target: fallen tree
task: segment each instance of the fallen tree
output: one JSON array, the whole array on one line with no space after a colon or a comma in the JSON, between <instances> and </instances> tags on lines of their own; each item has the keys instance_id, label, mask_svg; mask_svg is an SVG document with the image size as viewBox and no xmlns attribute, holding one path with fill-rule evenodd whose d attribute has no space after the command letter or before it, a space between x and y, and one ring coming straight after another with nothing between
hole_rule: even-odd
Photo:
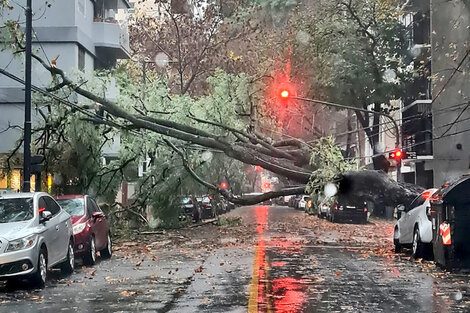
<instances>
[{"instance_id":1,"label":"fallen tree","mask_svg":"<svg viewBox=\"0 0 470 313\"><path fill-rule=\"evenodd\" d=\"M318 182L312 185L312 181L318 180L322 170L319 166L319 162L313 161L306 163L311 157L312 150L310 145L299 139L276 141L256 131L250 132L228 126L214 121L201 119L194 116L188 116L193 123L201 127L198 127L163 118L157 114L143 112L131 104L127 104L125 108L114 102L89 91L66 76L65 72L59 68L47 64L39 55L32 56L46 69L50 72L57 84L45 90L36 87L35 91L51 97L60 102L68 104L68 102L55 96L52 92L65 89L69 92L74 92L98 104L104 114L94 116L93 122L130 131L146 130L161 135L166 143L181 157L184 166L194 179L208 188L221 194L234 203L244 205L254 204L276 197L294 194L302 194L308 192L321 192L320 188L328 181ZM233 195L228 191L203 180L194 171L186 159L185 151L175 145L174 140L181 141L222 152L229 157L250 165L256 165L286 178L298 185L249 197L238 197ZM351 171L343 172L339 170L330 180L339 185L340 192L347 192L361 198L388 206L395 206L402 203L408 203L421 191L419 187L398 183L390 179L386 174L376 171ZM205 130L204 125L214 126L221 131L213 134ZM1 73L22 83L22 80L1 69ZM93 114L94 110L84 106L79 109L88 110Z\"/></svg>"}]
</instances>

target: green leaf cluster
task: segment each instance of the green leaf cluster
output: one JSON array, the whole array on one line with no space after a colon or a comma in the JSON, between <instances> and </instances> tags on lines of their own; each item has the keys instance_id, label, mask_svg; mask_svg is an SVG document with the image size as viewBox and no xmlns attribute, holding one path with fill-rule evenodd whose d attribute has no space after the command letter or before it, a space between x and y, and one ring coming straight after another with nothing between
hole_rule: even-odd
<instances>
[{"instance_id":1,"label":"green leaf cluster","mask_svg":"<svg viewBox=\"0 0 470 313\"><path fill-rule=\"evenodd\" d=\"M311 195L312 201L315 205L311 207L317 207L324 198L323 192L326 184L335 183L340 175L355 168L357 164L352 160L345 160L339 146L335 144L335 140L332 136L320 138L315 144L312 149L310 161L310 164L316 168L312 173L311 177L306 190Z\"/></svg>"}]
</instances>

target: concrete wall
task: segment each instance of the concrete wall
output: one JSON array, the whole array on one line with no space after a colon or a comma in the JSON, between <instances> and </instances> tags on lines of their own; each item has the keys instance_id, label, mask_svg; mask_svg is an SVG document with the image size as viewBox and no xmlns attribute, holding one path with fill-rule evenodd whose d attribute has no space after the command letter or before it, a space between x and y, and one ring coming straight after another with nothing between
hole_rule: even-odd
<instances>
[{"instance_id":1,"label":"concrete wall","mask_svg":"<svg viewBox=\"0 0 470 313\"><path fill-rule=\"evenodd\" d=\"M431 0L432 54L432 66L433 84L432 88L433 100L433 133L434 139L433 143L434 159L432 166L434 171L434 183L437 187L450 179L470 172L470 119L470 108L466 105L469 100L470 92L469 76L470 70L470 57L467 57L458 71L454 70L465 57L466 52L469 48L470 38L470 2L458 0L451 1L444 0ZM460 107L452 108L452 107L461 103Z\"/></svg>"}]
</instances>

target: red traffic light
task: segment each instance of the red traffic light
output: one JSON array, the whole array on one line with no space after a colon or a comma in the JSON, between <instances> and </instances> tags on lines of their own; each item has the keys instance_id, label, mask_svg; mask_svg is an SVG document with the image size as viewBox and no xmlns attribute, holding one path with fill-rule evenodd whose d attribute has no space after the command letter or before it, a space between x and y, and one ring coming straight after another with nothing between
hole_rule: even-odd
<instances>
[{"instance_id":1,"label":"red traffic light","mask_svg":"<svg viewBox=\"0 0 470 313\"><path fill-rule=\"evenodd\" d=\"M280 97L284 99L287 99L289 97L289 93L290 94L288 90L282 90L280 93Z\"/></svg>"},{"instance_id":2,"label":"red traffic light","mask_svg":"<svg viewBox=\"0 0 470 313\"><path fill-rule=\"evenodd\" d=\"M404 152L400 149L395 149L394 151L389 153L389 157L390 159L394 159L398 162L405 158L406 154L405 152Z\"/></svg>"},{"instance_id":3,"label":"red traffic light","mask_svg":"<svg viewBox=\"0 0 470 313\"><path fill-rule=\"evenodd\" d=\"M226 182L222 182L220 186L222 189L226 189L228 185L227 184Z\"/></svg>"}]
</instances>

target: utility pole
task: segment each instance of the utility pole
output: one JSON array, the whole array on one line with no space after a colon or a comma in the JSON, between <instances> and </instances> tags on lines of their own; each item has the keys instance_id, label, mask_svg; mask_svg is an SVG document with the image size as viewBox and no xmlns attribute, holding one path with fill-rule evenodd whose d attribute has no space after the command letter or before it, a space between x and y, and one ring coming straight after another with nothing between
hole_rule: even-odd
<instances>
[{"instance_id":1,"label":"utility pole","mask_svg":"<svg viewBox=\"0 0 470 313\"><path fill-rule=\"evenodd\" d=\"M24 131L24 140L23 144L24 148L23 173L23 192L30 192L31 164L31 66L32 44L32 0L27 0L27 4L25 9L26 19L26 30L25 65L25 108Z\"/></svg>"}]
</instances>

